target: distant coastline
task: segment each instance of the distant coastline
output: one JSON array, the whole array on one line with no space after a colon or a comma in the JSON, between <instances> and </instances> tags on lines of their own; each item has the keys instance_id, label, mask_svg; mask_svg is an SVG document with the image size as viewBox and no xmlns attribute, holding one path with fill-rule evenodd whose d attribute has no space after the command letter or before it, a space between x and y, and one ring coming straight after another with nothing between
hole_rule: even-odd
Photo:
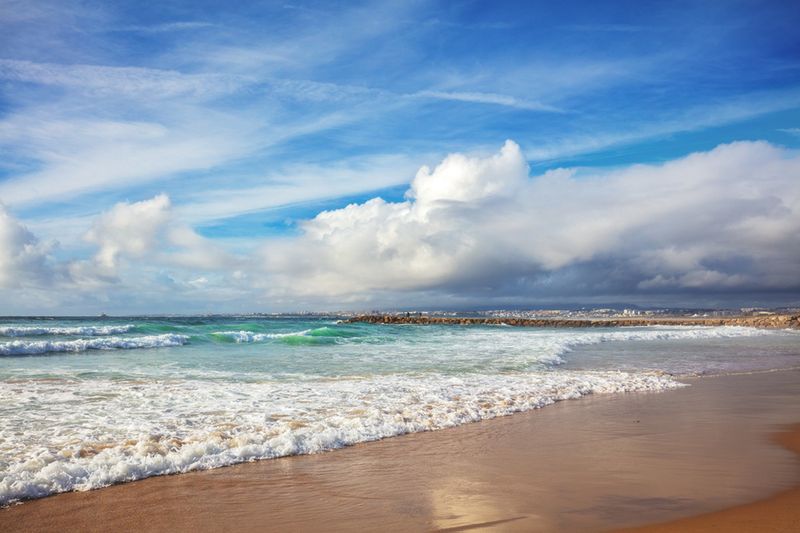
<instances>
[{"instance_id":1,"label":"distant coastline","mask_svg":"<svg viewBox=\"0 0 800 533\"><path fill-rule=\"evenodd\" d=\"M589 319L567 318L521 318L434 316L406 313L404 314L377 314L361 315L349 318L343 321L349 323L397 324L436 325L500 325L530 327L555 328L625 327L658 325L677 326L737 326L773 329L800 329L800 314L783 314L713 317L663 317L593 318Z\"/></svg>"}]
</instances>

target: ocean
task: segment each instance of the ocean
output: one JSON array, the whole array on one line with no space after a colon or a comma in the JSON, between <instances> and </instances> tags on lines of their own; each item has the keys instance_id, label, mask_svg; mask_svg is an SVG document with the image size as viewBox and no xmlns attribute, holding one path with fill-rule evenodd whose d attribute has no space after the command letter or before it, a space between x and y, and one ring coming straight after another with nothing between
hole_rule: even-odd
<instances>
[{"instance_id":1,"label":"ocean","mask_svg":"<svg viewBox=\"0 0 800 533\"><path fill-rule=\"evenodd\" d=\"M683 387L680 377L767 371L800 366L800 332L733 327L656 326L623 328L552 329L494 326L427 326L350 324L328 317L195 316L165 317L0 319L0 505L71 490L86 490L157 475L174 474L296 454L309 454L413 432L437 430L537 408L593 394L652 393Z\"/></svg>"}]
</instances>

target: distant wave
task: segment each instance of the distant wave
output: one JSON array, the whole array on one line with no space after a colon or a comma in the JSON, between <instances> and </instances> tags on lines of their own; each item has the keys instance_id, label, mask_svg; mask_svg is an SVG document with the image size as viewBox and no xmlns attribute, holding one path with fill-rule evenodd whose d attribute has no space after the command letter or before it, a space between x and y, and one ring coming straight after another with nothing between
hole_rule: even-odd
<instances>
[{"instance_id":1,"label":"distant wave","mask_svg":"<svg viewBox=\"0 0 800 533\"><path fill-rule=\"evenodd\" d=\"M117 337L67 340L63 341L15 341L0 343L0 355L4 356L27 355L35 355L51 353L74 352L82 352L92 350L105 350L151 348L180 346L188 342L189 337L184 335L168 334L127 338Z\"/></svg>"},{"instance_id":2,"label":"distant wave","mask_svg":"<svg viewBox=\"0 0 800 533\"><path fill-rule=\"evenodd\" d=\"M221 331L213 333L212 335L219 338L231 340L237 343L249 343L262 342L272 340L279 340L286 343L293 344L327 344L334 343L337 338L348 338L357 336L359 335L344 328L340 328L325 326L321 327L292 332L272 333L258 333L247 331Z\"/></svg>"},{"instance_id":3,"label":"distant wave","mask_svg":"<svg viewBox=\"0 0 800 533\"><path fill-rule=\"evenodd\" d=\"M307 334L312 330L308 329L303 331L282 333L257 333L246 331L228 331L214 332L212 335L232 340L237 343L246 343L261 342L273 339L277 339L295 336L302 336Z\"/></svg>"},{"instance_id":4,"label":"distant wave","mask_svg":"<svg viewBox=\"0 0 800 533\"><path fill-rule=\"evenodd\" d=\"M576 339L579 344L586 339L594 339L588 343L616 341L667 340L726 338L764 336L774 333L769 330L750 327L733 326L647 326L641 329L621 328L616 330L592 332L584 334L572 335L568 338Z\"/></svg>"},{"instance_id":5,"label":"distant wave","mask_svg":"<svg viewBox=\"0 0 800 533\"><path fill-rule=\"evenodd\" d=\"M708 339L720 339L761 336L776 334L776 331L746 327L731 326L709 327L681 326L658 326L639 328L620 328L612 330L599 329L574 331L564 330L538 330L531 328L502 328L501 332L496 330L490 335L501 335L507 338L514 338L526 350L518 353L518 357L506 356L502 359L503 364L519 369L527 368L532 363L551 365L559 365L566 362L565 356L575 348L611 342L661 341ZM473 334L482 337L476 338L474 342L486 342L486 333L474 328ZM515 360L520 363L515 367Z\"/></svg>"},{"instance_id":6,"label":"distant wave","mask_svg":"<svg viewBox=\"0 0 800 533\"><path fill-rule=\"evenodd\" d=\"M0 327L0 336L16 337L27 336L60 335L104 336L126 333L133 329L135 325L121 325L117 326L87 326L65 327L12 326L8 326Z\"/></svg>"}]
</instances>

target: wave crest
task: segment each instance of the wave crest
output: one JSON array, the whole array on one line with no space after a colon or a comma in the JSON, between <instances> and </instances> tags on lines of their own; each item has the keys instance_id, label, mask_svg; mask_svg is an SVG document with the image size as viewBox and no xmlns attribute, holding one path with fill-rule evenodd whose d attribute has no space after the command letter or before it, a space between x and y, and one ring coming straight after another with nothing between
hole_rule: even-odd
<instances>
[{"instance_id":1,"label":"wave crest","mask_svg":"<svg viewBox=\"0 0 800 533\"><path fill-rule=\"evenodd\" d=\"M294 332L268 333L257 333L245 330L237 331L223 331L215 332L211 335L220 339L232 341L236 343L250 343L263 342L273 340L279 340L288 344L326 344L335 343L337 338L349 338L358 336L358 334L343 328L339 328L327 326L323 326L318 328L312 328Z\"/></svg>"},{"instance_id":2,"label":"wave crest","mask_svg":"<svg viewBox=\"0 0 800 533\"><path fill-rule=\"evenodd\" d=\"M185 345L190 337L184 335L168 334L127 338L117 337L67 340L63 341L15 341L0 343L0 355L5 356L30 355L37 355L49 353L80 352L95 350L135 349L144 348L171 347Z\"/></svg>"},{"instance_id":3,"label":"wave crest","mask_svg":"<svg viewBox=\"0 0 800 533\"><path fill-rule=\"evenodd\" d=\"M126 333L133 329L135 325L120 325L116 326L85 326L63 327L59 326L55 327L29 326L8 326L0 327L0 336L16 337L29 336L58 335L102 336Z\"/></svg>"}]
</instances>

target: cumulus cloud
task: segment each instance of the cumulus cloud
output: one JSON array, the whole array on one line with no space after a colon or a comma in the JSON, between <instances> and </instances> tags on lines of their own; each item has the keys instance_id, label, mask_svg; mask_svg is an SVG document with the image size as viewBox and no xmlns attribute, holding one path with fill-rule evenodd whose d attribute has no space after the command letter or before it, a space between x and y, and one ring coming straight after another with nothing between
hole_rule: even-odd
<instances>
[{"instance_id":1,"label":"cumulus cloud","mask_svg":"<svg viewBox=\"0 0 800 533\"><path fill-rule=\"evenodd\" d=\"M109 270L117 268L120 256L140 257L154 248L156 240L169 218L170 200L166 195L160 195L149 200L132 203L119 203L110 210L98 217L86 236L86 240L99 246L95 259L97 264Z\"/></svg>"},{"instance_id":2,"label":"cumulus cloud","mask_svg":"<svg viewBox=\"0 0 800 533\"><path fill-rule=\"evenodd\" d=\"M38 287L40 300L82 298L103 309L124 295L138 311L163 311L165 290L170 303L215 310L235 310L364 307L373 303L396 306L421 305L438 307L510 302L529 305L540 299L548 301L659 301L702 302L714 295L800 295L800 154L762 142L737 142L658 165L636 165L615 170L557 169L533 177L518 144L508 140L497 153L484 156L450 154L434 168L422 167L411 182L403 201L391 202L378 198L321 213L300 224L301 235L268 238L251 255L236 255L192 230L166 195L116 205L96 217L84 238L94 249L89 257L58 262L51 255L52 245L41 243L27 228L0 207L0 288L28 298Z\"/></svg>"},{"instance_id":3,"label":"cumulus cloud","mask_svg":"<svg viewBox=\"0 0 800 533\"><path fill-rule=\"evenodd\" d=\"M658 292L800 290L800 156L764 142L737 142L659 165L637 165L604 173L558 169L532 178L518 144L508 141L496 155L483 158L452 153L433 170L423 166L414 178L403 202L387 202L379 198L322 213L302 225L303 235L296 240L273 245L264 252L264 267L281 281L274 286L288 287L295 293L332 296L375 291L438 291L444 294L557 296L566 294L626 296Z\"/></svg>"},{"instance_id":4,"label":"cumulus cloud","mask_svg":"<svg viewBox=\"0 0 800 533\"><path fill-rule=\"evenodd\" d=\"M167 195L161 194L150 199L137 202L121 202L97 217L84 237L86 241L96 246L96 251L90 260L74 261L67 265L72 282L85 288L124 281L134 285L145 282L136 279L136 271L141 272L149 267L175 269L188 272L184 275L197 277L197 272L221 271L234 268L239 260L213 243L199 235L187 225L175 219L172 203ZM125 269L134 270L127 280L121 280L120 275ZM201 288L202 284L189 284L185 287Z\"/></svg>"},{"instance_id":5,"label":"cumulus cloud","mask_svg":"<svg viewBox=\"0 0 800 533\"><path fill-rule=\"evenodd\" d=\"M4 206L0 203L0 288L17 287L22 287L34 284L49 284L53 273L48 262L48 255L53 245L41 243L30 231L10 214Z\"/></svg>"},{"instance_id":6,"label":"cumulus cloud","mask_svg":"<svg viewBox=\"0 0 800 533\"><path fill-rule=\"evenodd\" d=\"M132 203L124 202L116 204L113 208L97 217L84 239L98 247L93 262L99 273L108 276L115 276L123 259L136 260L146 259L160 264L185 268L207 270L219 270L232 266L235 262L232 256L198 234L187 225L176 220L173 215L171 202L168 196L162 194L150 199Z\"/></svg>"},{"instance_id":7,"label":"cumulus cloud","mask_svg":"<svg viewBox=\"0 0 800 533\"><path fill-rule=\"evenodd\" d=\"M81 259L76 249L71 250L66 258L55 253L56 243L43 243L0 204L0 311L40 313L45 310L68 311L117 308L136 309L141 312L163 311L176 302L197 304L198 299L222 303L242 294L241 290L230 286L229 280L244 280L248 276L239 269L245 261L198 234L185 223L177 219L170 198L163 194L138 202L121 202L96 217L83 239L95 249L91 256ZM164 301L164 292L169 294L168 302Z\"/></svg>"}]
</instances>

